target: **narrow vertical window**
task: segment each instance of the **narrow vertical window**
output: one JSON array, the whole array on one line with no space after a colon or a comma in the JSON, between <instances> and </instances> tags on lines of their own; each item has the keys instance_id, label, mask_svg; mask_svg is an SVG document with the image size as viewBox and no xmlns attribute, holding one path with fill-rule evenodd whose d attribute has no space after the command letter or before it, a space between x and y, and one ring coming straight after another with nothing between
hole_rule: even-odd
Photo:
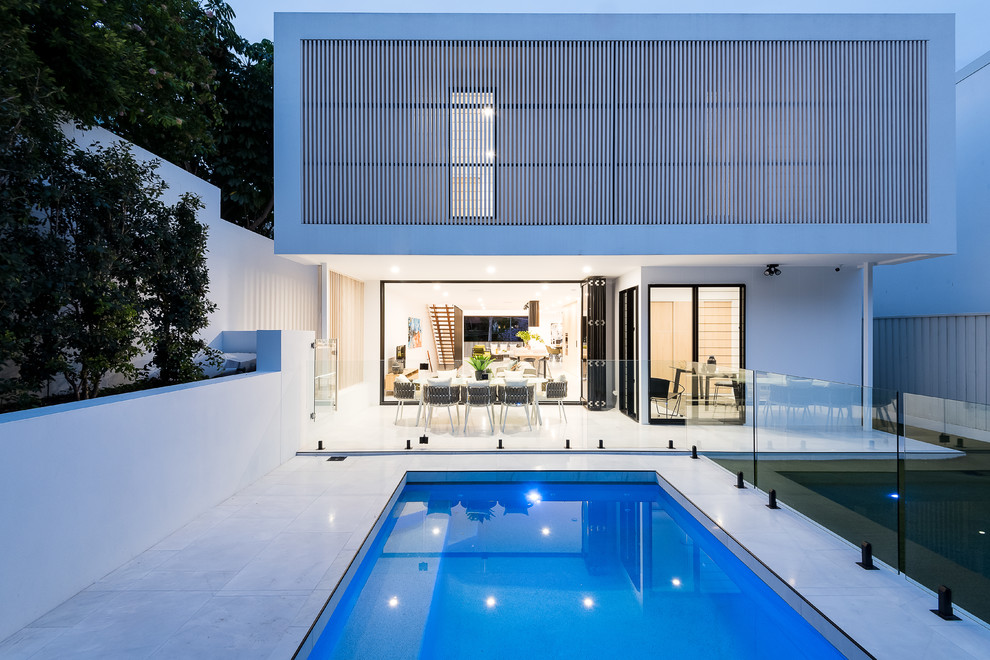
<instances>
[{"instance_id":1,"label":"narrow vertical window","mask_svg":"<svg viewBox=\"0 0 990 660\"><path fill-rule=\"evenodd\" d=\"M454 218L495 218L495 116L494 93L481 91L458 91L451 94L450 140L451 150L450 171L451 213Z\"/></svg>"}]
</instances>

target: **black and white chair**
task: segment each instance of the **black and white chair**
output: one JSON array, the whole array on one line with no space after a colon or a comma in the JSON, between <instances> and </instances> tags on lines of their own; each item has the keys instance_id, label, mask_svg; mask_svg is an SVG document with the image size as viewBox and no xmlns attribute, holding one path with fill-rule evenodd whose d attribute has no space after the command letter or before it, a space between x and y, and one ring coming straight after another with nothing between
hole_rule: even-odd
<instances>
[{"instance_id":1,"label":"black and white chair","mask_svg":"<svg viewBox=\"0 0 990 660\"><path fill-rule=\"evenodd\" d=\"M418 389L416 384L407 380L403 382L397 380L394 384L393 395L398 402L396 414L394 423L397 424L402 415L403 406L407 403L415 402L417 405L417 414L415 426L418 426L422 409L422 401L421 390Z\"/></svg>"},{"instance_id":2,"label":"black and white chair","mask_svg":"<svg viewBox=\"0 0 990 660\"><path fill-rule=\"evenodd\" d=\"M467 428L470 411L472 407L485 407L487 412L492 434L494 434L494 414L495 388L485 383L469 383L466 388L464 433L467 434Z\"/></svg>"},{"instance_id":3,"label":"black and white chair","mask_svg":"<svg viewBox=\"0 0 990 660\"><path fill-rule=\"evenodd\" d=\"M453 407L458 411L458 424L459 422L459 393L458 388L452 388L450 379L442 381L435 381L429 382L424 391L424 403L427 408L426 421L424 425L424 430L429 429L434 409L440 407L447 409L451 425L451 432L453 433L455 427L453 417L450 412L450 408Z\"/></svg>"},{"instance_id":4,"label":"black and white chair","mask_svg":"<svg viewBox=\"0 0 990 660\"><path fill-rule=\"evenodd\" d=\"M528 427L532 431L531 417L529 407L531 402L530 395L530 387L526 384L514 384L506 383L502 396L502 416L501 428L504 433L508 414L509 407L521 407L525 409Z\"/></svg>"},{"instance_id":5,"label":"black and white chair","mask_svg":"<svg viewBox=\"0 0 990 660\"><path fill-rule=\"evenodd\" d=\"M546 388L544 396L547 401L557 401L558 405L559 418L562 417L565 422L567 422L566 413L563 404L563 400L567 395L567 381L562 379L546 382Z\"/></svg>"},{"instance_id":6,"label":"black and white chair","mask_svg":"<svg viewBox=\"0 0 990 660\"><path fill-rule=\"evenodd\" d=\"M649 378L649 397L656 407L656 412L658 417L670 418L678 415L683 386L678 386L679 390L674 388L669 380L660 378ZM661 411L660 403L663 402L663 410ZM670 407L673 401L673 408Z\"/></svg>"}]
</instances>

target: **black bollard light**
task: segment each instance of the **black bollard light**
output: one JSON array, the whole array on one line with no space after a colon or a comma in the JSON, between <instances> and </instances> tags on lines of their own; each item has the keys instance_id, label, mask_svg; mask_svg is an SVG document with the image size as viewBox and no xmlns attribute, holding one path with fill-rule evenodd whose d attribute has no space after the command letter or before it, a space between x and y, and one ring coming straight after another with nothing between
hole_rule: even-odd
<instances>
[{"instance_id":1,"label":"black bollard light","mask_svg":"<svg viewBox=\"0 0 990 660\"><path fill-rule=\"evenodd\" d=\"M598 448L600 449L604 449L604 443L603 439L600 439L599 442Z\"/></svg>"},{"instance_id":2,"label":"black bollard light","mask_svg":"<svg viewBox=\"0 0 990 660\"><path fill-rule=\"evenodd\" d=\"M322 440L321 439L318 443L317 450L318 450L322 451L324 448L324 444Z\"/></svg>"},{"instance_id":3,"label":"black bollard light","mask_svg":"<svg viewBox=\"0 0 990 660\"><path fill-rule=\"evenodd\" d=\"M673 440L669 440L668 443L668 449L674 449L674 442Z\"/></svg>"},{"instance_id":4,"label":"black bollard light","mask_svg":"<svg viewBox=\"0 0 990 660\"><path fill-rule=\"evenodd\" d=\"M424 434L424 435L420 436L419 440L419 444L424 445L424 444L428 444L428 440L429 440L428 436Z\"/></svg>"},{"instance_id":5,"label":"black bollard light","mask_svg":"<svg viewBox=\"0 0 990 660\"><path fill-rule=\"evenodd\" d=\"M698 459L697 447L694 445L692 445L691 452L691 458L694 459Z\"/></svg>"},{"instance_id":6,"label":"black bollard light","mask_svg":"<svg viewBox=\"0 0 990 660\"><path fill-rule=\"evenodd\" d=\"M745 489L744 480L744 476L742 470L737 473L737 478L735 487L739 489Z\"/></svg>"},{"instance_id":7,"label":"black bollard light","mask_svg":"<svg viewBox=\"0 0 990 660\"><path fill-rule=\"evenodd\" d=\"M773 509L778 509L780 508L777 503L777 498L775 489L771 489L769 492L769 502L767 505L768 508Z\"/></svg>"},{"instance_id":8,"label":"black bollard light","mask_svg":"<svg viewBox=\"0 0 990 660\"><path fill-rule=\"evenodd\" d=\"M961 620L953 614L951 589L942 584L938 589L938 610L930 610L944 620Z\"/></svg>"},{"instance_id":9,"label":"black bollard light","mask_svg":"<svg viewBox=\"0 0 990 660\"><path fill-rule=\"evenodd\" d=\"M408 450L411 450L411 439L407 439L406 446L405 448Z\"/></svg>"},{"instance_id":10,"label":"black bollard light","mask_svg":"<svg viewBox=\"0 0 990 660\"><path fill-rule=\"evenodd\" d=\"M498 443L498 449L503 449L503 439L501 438L499 438Z\"/></svg>"},{"instance_id":11,"label":"black bollard light","mask_svg":"<svg viewBox=\"0 0 990 660\"><path fill-rule=\"evenodd\" d=\"M565 442L565 449L570 449L570 439L566 439Z\"/></svg>"},{"instance_id":12,"label":"black bollard light","mask_svg":"<svg viewBox=\"0 0 990 660\"><path fill-rule=\"evenodd\" d=\"M940 443L949 443L951 438L948 434L944 433L940 433L938 438Z\"/></svg>"},{"instance_id":13,"label":"black bollard light","mask_svg":"<svg viewBox=\"0 0 990 660\"><path fill-rule=\"evenodd\" d=\"M866 570L878 570L878 568L873 564L872 547L871 543L864 541L861 545L861 561L856 563Z\"/></svg>"}]
</instances>

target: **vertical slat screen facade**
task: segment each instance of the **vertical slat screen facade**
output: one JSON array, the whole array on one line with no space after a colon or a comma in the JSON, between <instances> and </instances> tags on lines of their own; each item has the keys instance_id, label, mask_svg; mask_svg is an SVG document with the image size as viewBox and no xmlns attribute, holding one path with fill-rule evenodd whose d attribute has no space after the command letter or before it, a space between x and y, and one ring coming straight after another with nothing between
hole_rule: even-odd
<instances>
[{"instance_id":1,"label":"vertical slat screen facade","mask_svg":"<svg viewBox=\"0 0 990 660\"><path fill-rule=\"evenodd\" d=\"M928 222L928 57L926 41L545 41L303 40L302 45L301 221L306 224L408 225L464 224L529 225L813 224L922 223ZM471 158L464 157L464 139L476 139Z\"/></svg>"},{"instance_id":2,"label":"vertical slat screen facade","mask_svg":"<svg viewBox=\"0 0 990 660\"><path fill-rule=\"evenodd\" d=\"M364 283L341 274L332 271L328 273L328 309L329 337L338 339L338 387L342 389L362 382L364 375Z\"/></svg>"}]
</instances>

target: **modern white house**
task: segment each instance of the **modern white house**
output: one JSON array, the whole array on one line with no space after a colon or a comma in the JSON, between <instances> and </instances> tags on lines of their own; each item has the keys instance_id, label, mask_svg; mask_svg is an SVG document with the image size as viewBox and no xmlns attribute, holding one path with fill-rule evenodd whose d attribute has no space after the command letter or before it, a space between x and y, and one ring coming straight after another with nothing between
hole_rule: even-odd
<instances>
[{"instance_id":1,"label":"modern white house","mask_svg":"<svg viewBox=\"0 0 990 660\"><path fill-rule=\"evenodd\" d=\"M393 503L414 472L418 479L539 479L585 484L585 471L661 478L692 515L846 656L985 658L988 630L985 504L971 495L986 473L981 449L904 432L901 418L871 396L879 278L956 253L957 184L969 187L981 173L988 67L954 74L952 15L275 14L275 242L219 220L219 190L170 164L162 164L171 195L193 190L203 197L202 220L209 225L211 292L219 307L208 330L221 350L256 354L257 371L0 416L0 657L290 657L350 583ZM514 414L512 430L496 439L469 398L458 403L465 419L434 432L400 406L399 380L448 372L471 378L470 356L490 355L502 369L533 369L550 397L550 380L569 385L563 403ZM365 644L368 658L414 651L384 617L411 613L422 634L430 600L390 590L418 584L432 594L452 503L416 502L400 526L415 541L368 621L386 631L386 648ZM560 529L531 529L554 555L569 531L576 562L594 539L617 558L623 539L644 534L660 509L616 507L604 516L579 503ZM683 574L657 574L642 586L694 602L706 588L714 594L735 590L711 575L709 557L687 546L682 533L658 524L687 558ZM653 381L685 387L692 413L659 406ZM961 622L932 615L938 586L951 585ZM576 610L591 627L616 616L584 595ZM503 520L539 522L539 510L501 505ZM873 543L881 570L864 572L862 541ZM758 610L744 612L740 626L772 627ZM453 534L471 544L482 520ZM659 550L657 564L682 569ZM522 330L543 340L523 347ZM823 399L800 400L813 385Z\"/></svg>"},{"instance_id":2,"label":"modern white house","mask_svg":"<svg viewBox=\"0 0 990 660\"><path fill-rule=\"evenodd\" d=\"M543 335L552 329L581 384L580 398L590 409L615 406L646 424L651 419L647 378L675 379L678 365L716 359L718 364L862 385L872 384L873 268L955 252L953 23L950 15L622 15L292 14L276 14L276 252L364 282L363 345L340 343L340 356L379 364L368 399L386 401L389 360L436 370L447 361L427 340L418 359L406 360L399 347L415 320L427 331L427 305L453 305L470 318L525 315L524 306L536 299L544 318L534 320ZM641 360L642 368L629 375L616 360ZM333 315L329 293L322 298L324 327ZM471 340L458 334L456 351L471 350ZM542 287L561 286L538 299Z\"/></svg>"}]
</instances>

